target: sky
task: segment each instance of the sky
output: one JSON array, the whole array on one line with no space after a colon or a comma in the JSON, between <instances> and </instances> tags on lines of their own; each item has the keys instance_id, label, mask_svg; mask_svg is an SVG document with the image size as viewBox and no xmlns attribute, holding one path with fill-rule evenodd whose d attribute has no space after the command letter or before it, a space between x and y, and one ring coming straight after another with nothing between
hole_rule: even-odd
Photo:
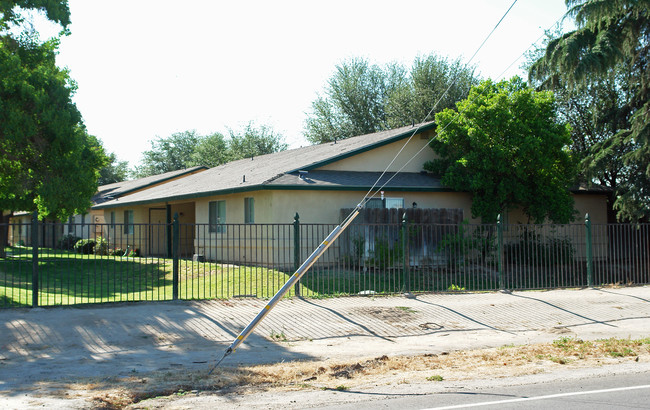
<instances>
[{"instance_id":1,"label":"sky","mask_svg":"<svg viewBox=\"0 0 650 410\"><path fill-rule=\"evenodd\" d=\"M74 100L82 114L88 131L102 140L106 149L134 166L140 161L142 152L151 148L151 140L187 130L195 130L201 134L220 132L227 136L228 129L241 130L249 121L269 126L282 135L291 148L308 145L302 134L304 123L313 102L323 91L337 64L349 58L362 57L374 64L397 62L410 67L415 57L433 53L451 58L469 59L513 2L509 0L336 0L320 1L186 0L182 1L154 0L69 0L71 15L70 35L62 39L57 64L68 68L78 87ZM563 0L518 0L500 26L472 61L483 78L501 79L524 73L519 69L523 59L518 60L502 77L503 71L567 11Z\"/></svg>"}]
</instances>

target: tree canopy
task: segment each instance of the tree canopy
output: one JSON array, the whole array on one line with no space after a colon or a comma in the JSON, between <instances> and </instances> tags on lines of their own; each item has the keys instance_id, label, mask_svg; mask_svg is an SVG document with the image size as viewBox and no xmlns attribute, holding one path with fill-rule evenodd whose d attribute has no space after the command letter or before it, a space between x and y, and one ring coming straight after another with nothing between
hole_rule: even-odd
<instances>
[{"instance_id":1,"label":"tree canopy","mask_svg":"<svg viewBox=\"0 0 650 410\"><path fill-rule=\"evenodd\" d=\"M589 182L596 182L613 188L616 196L614 206L620 219L637 220L650 217L650 69L648 60L650 48L650 0L566 0L569 10L566 17L575 19L577 29L551 38L542 54L530 68L529 77L543 89L552 89L559 95L558 99L574 129L574 149L581 154L583 176Z\"/></svg>"},{"instance_id":2,"label":"tree canopy","mask_svg":"<svg viewBox=\"0 0 650 410\"><path fill-rule=\"evenodd\" d=\"M498 214L520 207L532 222L539 223L548 220L559 223L567 223L573 219L573 201L568 189L574 180L575 170L568 149L570 142L570 128L558 120L553 94L549 91L536 92L516 76L512 80L495 83L488 79L472 89L466 99L457 103L457 110L446 109L436 115L437 135L429 144L440 157L425 164L425 168L442 177L443 185L461 191L469 191L472 196L472 216L481 218L484 223L495 222Z\"/></svg>"},{"instance_id":3,"label":"tree canopy","mask_svg":"<svg viewBox=\"0 0 650 410\"><path fill-rule=\"evenodd\" d=\"M144 151L142 154L143 158L139 166L136 166L134 173L136 177L142 177L160 174L186 168L193 166L192 155L201 137L194 130L175 133L168 137L157 137L151 141L151 150Z\"/></svg>"},{"instance_id":4,"label":"tree canopy","mask_svg":"<svg viewBox=\"0 0 650 410\"><path fill-rule=\"evenodd\" d=\"M18 25L22 24L23 20L22 10L35 10L43 12L50 21L60 24L65 29L70 23L70 13L67 0L0 0L0 30L6 29L11 25Z\"/></svg>"},{"instance_id":5,"label":"tree canopy","mask_svg":"<svg viewBox=\"0 0 650 410\"><path fill-rule=\"evenodd\" d=\"M452 107L454 103L467 95L470 86L477 83L473 68L464 66L459 60L451 61L433 54L428 56L416 58L410 71L398 64L393 63L382 67L369 63L366 59L356 58L347 60L338 65L334 74L328 81L323 94L312 103L312 109L305 122L304 135L312 143L320 143L374 132L432 119L432 114L445 108ZM449 91L443 96L449 86Z\"/></svg>"},{"instance_id":6,"label":"tree canopy","mask_svg":"<svg viewBox=\"0 0 650 410\"><path fill-rule=\"evenodd\" d=\"M31 27L22 31L14 37L7 30L8 25L21 23L19 11L15 6L43 9L47 16L65 27L69 22L69 14L66 1L24 1L4 1L0 3L1 20L0 47L0 141L0 151L4 153L0 159L0 209L7 211L38 211L40 217L64 218L71 214L84 211L90 206L90 199L97 189L98 170L104 165L106 159L101 144L97 139L87 134L80 114L72 100L75 89L67 71L57 67L55 61L58 39L41 42Z\"/></svg>"},{"instance_id":7,"label":"tree canopy","mask_svg":"<svg viewBox=\"0 0 650 410\"><path fill-rule=\"evenodd\" d=\"M128 161L119 161L115 153L111 153L107 155L107 164L99 170L100 175L98 181L98 185L104 185L124 181L128 179L130 174L128 163Z\"/></svg>"},{"instance_id":8,"label":"tree canopy","mask_svg":"<svg viewBox=\"0 0 650 410\"><path fill-rule=\"evenodd\" d=\"M288 145L283 142L284 138L282 135L277 133L269 126L264 125L256 126L250 121L240 133L229 128L229 139L227 143L227 148L232 160L262 155L286 150Z\"/></svg>"},{"instance_id":9,"label":"tree canopy","mask_svg":"<svg viewBox=\"0 0 650 410\"><path fill-rule=\"evenodd\" d=\"M133 175L138 178L154 175L201 165L211 167L217 166L230 161L247 157L262 155L287 149L287 144L283 142L284 137L273 131L271 127L264 125L256 126L253 122L249 122L241 131L229 129L229 139L218 133L202 135L193 130L175 133L168 137L158 137L151 142L152 149L144 152L140 165L135 167Z\"/></svg>"},{"instance_id":10,"label":"tree canopy","mask_svg":"<svg viewBox=\"0 0 650 410\"><path fill-rule=\"evenodd\" d=\"M58 37L42 42L33 27L24 24L24 13L28 10L40 10L51 20L66 28L71 20L66 0L27 0L7 1L0 1L0 124L0 191L0 257L4 255L4 246L7 240L7 228L2 226L15 211L37 211L40 218L63 219L70 215L86 211L90 205L90 198L96 193L100 167L104 166L107 160L101 143L87 133L80 114L72 100L75 87L66 70L58 68L55 60L58 44Z\"/></svg>"}]
</instances>

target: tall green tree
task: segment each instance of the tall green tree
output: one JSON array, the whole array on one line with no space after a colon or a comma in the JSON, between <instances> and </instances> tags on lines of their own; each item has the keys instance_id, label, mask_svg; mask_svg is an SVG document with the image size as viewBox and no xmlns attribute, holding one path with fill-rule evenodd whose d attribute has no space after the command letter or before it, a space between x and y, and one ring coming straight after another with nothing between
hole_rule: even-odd
<instances>
[{"instance_id":1,"label":"tall green tree","mask_svg":"<svg viewBox=\"0 0 650 410\"><path fill-rule=\"evenodd\" d=\"M232 160L231 154L228 148L228 142L222 133L213 133L211 134L200 138L192 154L191 165L200 165L210 167L214 167L223 164Z\"/></svg>"},{"instance_id":2,"label":"tall green tree","mask_svg":"<svg viewBox=\"0 0 650 410\"><path fill-rule=\"evenodd\" d=\"M390 81L403 81L403 75L396 66L396 72L390 73L390 68L385 71L377 65L371 65L366 59L356 58L345 61L336 67L335 73L329 80L323 96L319 96L312 104L312 111L305 123L305 135L308 141L315 143L331 141L374 132L387 127L384 107L389 91L393 85Z\"/></svg>"},{"instance_id":3,"label":"tall green tree","mask_svg":"<svg viewBox=\"0 0 650 410\"><path fill-rule=\"evenodd\" d=\"M347 60L338 65L334 74L328 81L323 94L312 103L312 109L305 122L304 135L312 143L320 143L364 134L424 121L431 120L436 112L448 107L452 107L456 101L466 97L470 86L477 83L473 68L464 66L459 60L451 61L433 54L428 56L416 58L411 68L410 72L399 64L392 63L382 67L370 64L367 60L358 58Z\"/></svg>"},{"instance_id":4,"label":"tall green tree","mask_svg":"<svg viewBox=\"0 0 650 410\"><path fill-rule=\"evenodd\" d=\"M457 110L448 109L436 114L437 135L429 144L440 158L425 164L425 168L441 176L443 185L459 191L469 191L472 196L472 217L480 217L484 223L495 222L498 214L519 208L528 216L530 221L538 223L548 220L559 223L567 223L573 219L573 201L568 189L575 179L575 168L568 150L570 142L570 127L559 122L553 95L550 91L536 92L516 76L513 80L494 83L489 80L484 81L470 91L468 98L457 103Z\"/></svg>"},{"instance_id":5,"label":"tall green tree","mask_svg":"<svg viewBox=\"0 0 650 410\"><path fill-rule=\"evenodd\" d=\"M193 166L192 156L201 138L201 136L194 130L173 133L170 137L157 137L151 141L151 149L142 153L143 158L141 162L134 170L134 177L139 178L159 174L187 168Z\"/></svg>"},{"instance_id":6,"label":"tall green tree","mask_svg":"<svg viewBox=\"0 0 650 410\"><path fill-rule=\"evenodd\" d=\"M0 225L15 211L37 211L40 217L63 219L69 215L87 210L90 205L90 199L96 191L99 170L107 161L100 142L86 132L81 115L72 100L75 87L66 70L58 68L55 61L58 39L41 42L32 27L21 27L21 7L43 10L48 17L66 27L69 22L69 14L66 1L24 1L0 1L0 111L0 180ZM0 257L4 251L6 240L6 230L0 230Z\"/></svg>"},{"instance_id":7,"label":"tall green tree","mask_svg":"<svg viewBox=\"0 0 650 410\"><path fill-rule=\"evenodd\" d=\"M256 126L253 122L249 122L242 131L239 132L229 129L228 151L231 160L273 153L286 150L288 146L284 141L284 137L280 134L275 132L271 127L264 125Z\"/></svg>"},{"instance_id":8,"label":"tall green tree","mask_svg":"<svg viewBox=\"0 0 650 410\"><path fill-rule=\"evenodd\" d=\"M107 155L107 164L99 170L99 175L100 174L98 182L100 186L127 180L131 172L129 168L128 161L119 161L115 153L111 153Z\"/></svg>"},{"instance_id":9,"label":"tall green tree","mask_svg":"<svg viewBox=\"0 0 650 410\"><path fill-rule=\"evenodd\" d=\"M595 96L592 106L596 111L588 123L596 125L591 137L600 139L589 151L584 160L584 167L592 178L602 182L604 175L610 173L606 179L616 191L616 200L614 206L618 211L619 218L633 220L650 217L650 69L648 60L650 49L650 0L567 0L568 11L567 16L575 20L577 29L554 38L548 42L544 55L531 66L529 76L540 84L541 88L552 89L566 94L569 99L582 99L586 91ZM613 175L609 169L613 164L618 171Z\"/></svg>"},{"instance_id":10,"label":"tall green tree","mask_svg":"<svg viewBox=\"0 0 650 410\"><path fill-rule=\"evenodd\" d=\"M5 30L12 25L19 26L24 22L24 16L22 11L27 10L42 11L50 21L57 23L65 30L70 23L70 13L67 0L0 0L0 30Z\"/></svg>"},{"instance_id":11,"label":"tall green tree","mask_svg":"<svg viewBox=\"0 0 650 410\"><path fill-rule=\"evenodd\" d=\"M233 160L276 152L288 149L282 135L274 131L270 126L264 125L257 126L254 122L250 122L241 130L229 129L229 138L224 137L221 133L215 133L203 136L193 130L175 133L168 137L158 137L151 142L152 149L144 152L142 162L134 169L133 176L139 178L187 168L195 166L201 166L214 167Z\"/></svg>"},{"instance_id":12,"label":"tall green tree","mask_svg":"<svg viewBox=\"0 0 650 410\"><path fill-rule=\"evenodd\" d=\"M417 57L412 65L409 77L402 83L403 87L396 87L389 96L386 107L386 114L389 127L399 127L414 122L423 122L432 120L436 113L447 108L454 108L457 102L466 98L471 87L478 84L478 80L474 73L474 67L468 67L459 59L451 60L432 54L425 57Z\"/></svg>"}]
</instances>

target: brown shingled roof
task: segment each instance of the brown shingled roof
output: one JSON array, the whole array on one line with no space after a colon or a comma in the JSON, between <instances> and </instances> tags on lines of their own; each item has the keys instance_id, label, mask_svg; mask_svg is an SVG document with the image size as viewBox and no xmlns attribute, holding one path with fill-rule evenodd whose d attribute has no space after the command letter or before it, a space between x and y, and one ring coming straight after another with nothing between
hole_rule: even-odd
<instances>
[{"instance_id":1,"label":"brown shingled roof","mask_svg":"<svg viewBox=\"0 0 650 410\"><path fill-rule=\"evenodd\" d=\"M156 186L145 190L94 206L94 210L120 206L153 203L170 200L179 200L260 189L264 186L272 183L282 176L302 170L308 170L408 137L415 132L423 132L436 126L433 122L398 128L332 142L304 147L230 162L197 174Z\"/></svg>"},{"instance_id":2,"label":"brown shingled roof","mask_svg":"<svg viewBox=\"0 0 650 410\"><path fill-rule=\"evenodd\" d=\"M111 200L148 187L163 183L167 181L187 174L191 174L201 170L207 170L209 167L201 166L196 166L190 168L172 171L165 173L137 179L118 182L99 186L97 193L91 198L92 204L100 204Z\"/></svg>"}]
</instances>

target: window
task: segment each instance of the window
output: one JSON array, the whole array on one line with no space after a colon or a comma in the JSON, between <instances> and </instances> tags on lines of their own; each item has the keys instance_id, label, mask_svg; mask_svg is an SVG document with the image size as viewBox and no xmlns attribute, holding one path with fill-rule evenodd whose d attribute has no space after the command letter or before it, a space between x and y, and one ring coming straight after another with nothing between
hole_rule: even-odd
<instances>
[{"instance_id":1,"label":"window","mask_svg":"<svg viewBox=\"0 0 650 410\"><path fill-rule=\"evenodd\" d=\"M254 223L254 198L244 198L244 223L250 224Z\"/></svg>"},{"instance_id":2,"label":"window","mask_svg":"<svg viewBox=\"0 0 650 410\"><path fill-rule=\"evenodd\" d=\"M382 199L378 198L373 198L368 201L365 206L367 208L377 208L381 209L386 208L404 208L404 198L391 198L387 197Z\"/></svg>"},{"instance_id":3,"label":"window","mask_svg":"<svg viewBox=\"0 0 650 410\"><path fill-rule=\"evenodd\" d=\"M134 232L134 224L133 226L134 221L133 210L127 210L125 211L124 212L124 234L133 234Z\"/></svg>"},{"instance_id":4,"label":"window","mask_svg":"<svg viewBox=\"0 0 650 410\"><path fill-rule=\"evenodd\" d=\"M388 196L385 200L385 207L388 208L404 208L404 199L402 198L388 198Z\"/></svg>"},{"instance_id":5,"label":"window","mask_svg":"<svg viewBox=\"0 0 650 410\"><path fill-rule=\"evenodd\" d=\"M217 201L213 201L209 202L209 233L222 233L226 232L226 228L224 224L226 223L226 200L221 200Z\"/></svg>"}]
</instances>

